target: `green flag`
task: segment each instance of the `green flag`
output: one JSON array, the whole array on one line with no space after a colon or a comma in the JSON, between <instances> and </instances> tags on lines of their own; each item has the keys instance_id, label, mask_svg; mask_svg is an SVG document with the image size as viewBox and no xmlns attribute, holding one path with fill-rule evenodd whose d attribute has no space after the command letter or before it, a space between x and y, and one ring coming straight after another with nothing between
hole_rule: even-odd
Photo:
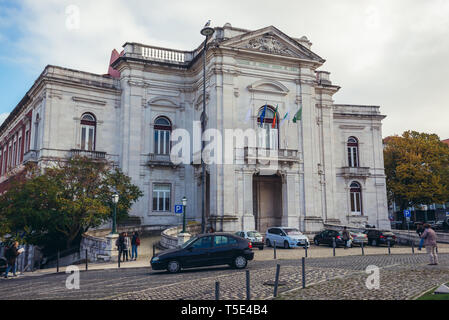
<instances>
[{"instance_id":1,"label":"green flag","mask_svg":"<svg viewBox=\"0 0 449 320\"><path fill-rule=\"evenodd\" d=\"M293 119L293 122L295 123L298 121L296 120L301 120L302 116L302 105L296 114Z\"/></svg>"}]
</instances>

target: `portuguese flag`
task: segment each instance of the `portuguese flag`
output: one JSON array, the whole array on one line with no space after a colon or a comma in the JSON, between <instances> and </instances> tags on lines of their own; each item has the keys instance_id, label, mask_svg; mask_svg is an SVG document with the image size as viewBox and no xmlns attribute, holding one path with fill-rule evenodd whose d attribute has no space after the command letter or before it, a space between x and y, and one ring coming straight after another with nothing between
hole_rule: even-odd
<instances>
[{"instance_id":1,"label":"portuguese flag","mask_svg":"<svg viewBox=\"0 0 449 320\"><path fill-rule=\"evenodd\" d=\"M273 130L276 126L277 118L278 107L277 105L275 112L272 124L272 128Z\"/></svg>"},{"instance_id":2,"label":"portuguese flag","mask_svg":"<svg viewBox=\"0 0 449 320\"><path fill-rule=\"evenodd\" d=\"M293 122L295 123L298 121L296 120L301 120L302 116L302 105L300 108L293 119Z\"/></svg>"}]
</instances>

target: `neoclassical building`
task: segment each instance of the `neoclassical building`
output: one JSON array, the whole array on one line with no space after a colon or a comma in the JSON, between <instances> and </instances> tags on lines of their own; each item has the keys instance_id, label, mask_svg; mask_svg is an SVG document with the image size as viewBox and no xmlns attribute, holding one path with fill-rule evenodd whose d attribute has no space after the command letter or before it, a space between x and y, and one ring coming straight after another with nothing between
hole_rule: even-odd
<instances>
[{"instance_id":1,"label":"neoclassical building","mask_svg":"<svg viewBox=\"0 0 449 320\"><path fill-rule=\"evenodd\" d=\"M115 162L145 194L133 207L131 214L138 217L143 225L174 225L180 223L173 207L185 196L188 200L187 215L189 219L201 221L201 168L192 149L189 155L192 161L187 163L174 163L169 153L176 145L171 136L181 128L192 136L192 145L200 142L194 141L195 125L199 123L205 98L208 129L216 129L224 134L226 129L253 129L257 134L256 143L235 144L231 152L222 152L218 156L232 158L234 163L207 164L205 191L207 223L217 230L258 229L263 232L270 225L298 227L305 232L316 232L326 224L362 225L369 224L389 229L381 129L383 119L378 106L347 105L334 104L333 95L341 88L331 82L327 71L319 71L326 61L311 50L311 42L305 37L294 39L272 26L253 31L235 28L228 24L217 28L207 44L206 93L203 97L203 44L193 51L181 51L127 42L121 55L114 51L108 75L100 75L48 65L0 129L1 192L7 188L8 178L29 161L41 163L47 159L68 157L79 154ZM301 108L301 117L295 122L291 120ZM270 161L277 166L266 166Z\"/></svg>"}]
</instances>

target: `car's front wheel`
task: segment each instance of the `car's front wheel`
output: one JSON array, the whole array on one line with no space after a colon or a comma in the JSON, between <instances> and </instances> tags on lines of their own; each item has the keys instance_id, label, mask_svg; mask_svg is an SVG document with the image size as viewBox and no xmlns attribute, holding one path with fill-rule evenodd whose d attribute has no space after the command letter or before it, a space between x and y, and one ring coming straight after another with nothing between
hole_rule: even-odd
<instances>
[{"instance_id":1,"label":"car's front wheel","mask_svg":"<svg viewBox=\"0 0 449 320\"><path fill-rule=\"evenodd\" d=\"M167 271L171 273L178 273L181 269L181 267L178 261L174 260L170 261L169 261L167 265Z\"/></svg>"},{"instance_id":2,"label":"car's front wheel","mask_svg":"<svg viewBox=\"0 0 449 320\"><path fill-rule=\"evenodd\" d=\"M314 244L317 246L321 245L320 244L318 240L319 239L314 239Z\"/></svg>"},{"instance_id":3,"label":"car's front wheel","mask_svg":"<svg viewBox=\"0 0 449 320\"><path fill-rule=\"evenodd\" d=\"M284 241L284 249L289 249L290 247L289 243L287 242L289 241Z\"/></svg>"},{"instance_id":4,"label":"car's front wheel","mask_svg":"<svg viewBox=\"0 0 449 320\"><path fill-rule=\"evenodd\" d=\"M261 246L260 245L259 250L263 250L264 248L265 247Z\"/></svg>"},{"instance_id":5,"label":"car's front wheel","mask_svg":"<svg viewBox=\"0 0 449 320\"><path fill-rule=\"evenodd\" d=\"M247 259L245 257L241 256L237 256L234 260L233 266L237 269L242 269L246 267L247 265Z\"/></svg>"},{"instance_id":6,"label":"car's front wheel","mask_svg":"<svg viewBox=\"0 0 449 320\"><path fill-rule=\"evenodd\" d=\"M271 247L271 243L269 239L266 239L266 243L267 247Z\"/></svg>"}]
</instances>

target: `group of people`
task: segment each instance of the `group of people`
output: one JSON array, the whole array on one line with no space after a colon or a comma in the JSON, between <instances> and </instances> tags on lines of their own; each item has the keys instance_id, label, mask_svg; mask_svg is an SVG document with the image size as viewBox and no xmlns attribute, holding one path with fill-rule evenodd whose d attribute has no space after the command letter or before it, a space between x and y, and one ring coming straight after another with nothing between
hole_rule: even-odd
<instances>
[{"instance_id":1,"label":"group of people","mask_svg":"<svg viewBox=\"0 0 449 320\"><path fill-rule=\"evenodd\" d=\"M131 261L136 261L138 256L138 248L140 245L140 240L138 232L134 232L131 238L128 236L127 232L123 232L119 234L119 237L116 242L116 245L119 253L118 258L120 261L123 257L123 261L129 261L129 256L131 259Z\"/></svg>"},{"instance_id":2,"label":"group of people","mask_svg":"<svg viewBox=\"0 0 449 320\"><path fill-rule=\"evenodd\" d=\"M16 240L12 245L5 250L5 255L4 253L7 263L7 265L4 278L8 278L8 275L11 270L12 272L14 277L16 277L16 270L17 272L16 262L17 258L22 252L19 248L19 244Z\"/></svg>"}]
</instances>

